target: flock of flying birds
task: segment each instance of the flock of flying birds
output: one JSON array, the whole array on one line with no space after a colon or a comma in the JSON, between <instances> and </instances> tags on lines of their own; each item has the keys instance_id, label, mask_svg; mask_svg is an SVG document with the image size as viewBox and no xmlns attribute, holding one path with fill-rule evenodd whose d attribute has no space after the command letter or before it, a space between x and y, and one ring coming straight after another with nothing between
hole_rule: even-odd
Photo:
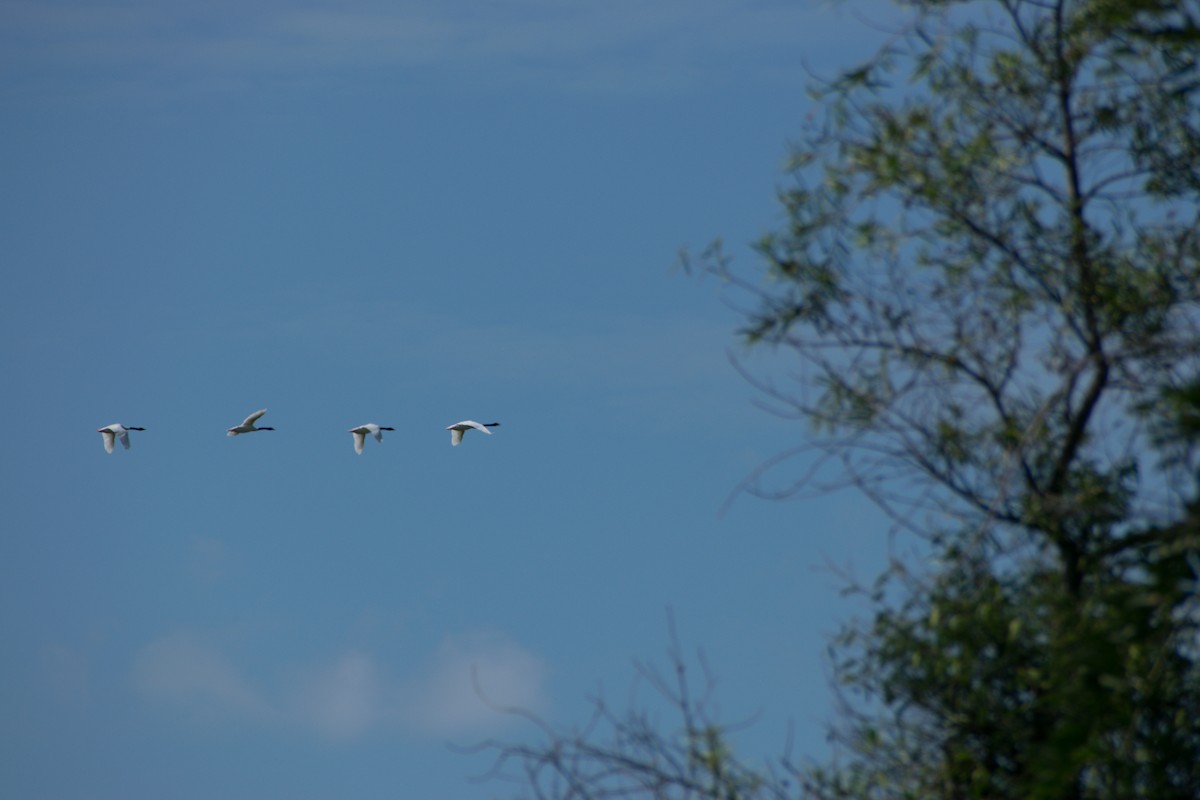
<instances>
[{"instance_id":1,"label":"flock of flying birds","mask_svg":"<svg viewBox=\"0 0 1200 800\"><path fill-rule=\"evenodd\" d=\"M109 455L114 452L115 442L119 440L125 450L130 449L129 431L143 431L145 428L114 423L96 430L102 435L104 448ZM382 426L374 423L368 423L349 429L353 436L355 453L362 455L366 437L371 434L379 443L383 440L382 431L395 431L395 428ZM491 435L489 428L499 426L499 422L481 423L471 420L463 420L447 427L451 434L451 443L453 447L460 444L466 431L473 429ZM256 422L266 413L268 409L261 409L247 416L243 422L226 430L229 437L259 431L274 431L273 427L257 426Z\"/></svg>"}]
</instances>

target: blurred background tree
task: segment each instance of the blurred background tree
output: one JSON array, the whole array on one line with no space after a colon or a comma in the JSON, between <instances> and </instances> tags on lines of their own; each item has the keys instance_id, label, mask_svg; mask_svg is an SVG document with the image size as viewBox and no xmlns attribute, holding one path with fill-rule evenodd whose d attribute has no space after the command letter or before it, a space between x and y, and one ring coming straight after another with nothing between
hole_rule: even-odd
<instances>
[{"instance_id":1,"label":"blurred background tree","mask_svg":"<svg viewBox=\"0 0 1200 800\"><path fill-rule=\"evenodd\" d=\"M820 111L794 149L790 185L781 195L788 223L758 245L766 272L742 273L714 247L701 263L751 298L744 335L751 346L773 348L804 377L792 386L758 380L764 393L810 426L804 448L823 468L772 489L791 461L778 460L756 477L752 490L771 496L826 485L854 485L921 541L921 563L898 561L871 586L853 586L873 603L869 619L848 625L832 644L835 678L845 705L833 734L839 754L831 765L782 761L773 768L750 768L729 749L727 731L687 689L686 659L674 655L675 678L653 682L680 713L678 729L660 730L634 711L618 715L599 703L594 721L570 732L544 727L545 741L533 744L491 743L501 769L520 764L528 794L538 797L887 798L1200 798L1200 511L1196 452L1200 431L1200 6L1174 0L913 0L913 24L872 60L813 90Z\"/></svg>"}]
</instances>

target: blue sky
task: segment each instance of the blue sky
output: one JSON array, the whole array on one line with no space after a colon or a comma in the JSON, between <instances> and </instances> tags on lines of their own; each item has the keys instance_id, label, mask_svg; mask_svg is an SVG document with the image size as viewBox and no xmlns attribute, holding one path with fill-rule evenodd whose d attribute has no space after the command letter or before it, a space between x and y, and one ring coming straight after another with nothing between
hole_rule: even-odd
<instances>
[{"instance_id":1,"label":"blue sky","mask_svg":"<svg viewBox=\"0 0 1200 800\"><path fill-rule=\"evenodd\" d=\"M825 637L852 612L825 564L851 562L868 577L887 552L886 524L853 494L775 502L729 495L759 464L805 439L801 425L763 411L729 355L787 374L784 354L741 354L733 333L740 319L717 283L673 270L678 251L722 238L739 264L753 264L748 243L776 224L788 142L817 110L803 92L812 72L827 74L872 51L888 4L704 0L644 2L219 2L0 0L0 262L0 365L5 376L4 535L0 539L0 795L25 798L478 798L510 795L513 787L467 780L489 766L446 745L533 734L481 702L470 676L492 697L564 723L583 720L597 690L623 705L638 660L662 661L671 608L685 648L703 647L716 676L722 713L757 720L738 739L750 756L775 756L793 725L797 750L820 754L830 708ZM96 428L114 422L143 426L130 451L105 455ZM356 457L347 428L370 421L398 429ZM503 425L451 449L445 426L467 417ZM276 431L228 439L223 430L262 406Z\"/></svg>"}]
</instances>

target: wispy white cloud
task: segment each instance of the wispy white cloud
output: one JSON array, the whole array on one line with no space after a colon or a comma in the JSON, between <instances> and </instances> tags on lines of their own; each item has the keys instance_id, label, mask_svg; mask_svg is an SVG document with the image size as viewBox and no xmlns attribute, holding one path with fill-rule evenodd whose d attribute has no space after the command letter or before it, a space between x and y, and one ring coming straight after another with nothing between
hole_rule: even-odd
<instances>
[{"instance_id":1,"label":"wispy white cloud","mask_svg":"<svg viewBox=\"0 0 1200 800\"><path fill-rule=\"evenodd\" d=\"M570 3L531 0L435 2L424 0L335 2L191 3L139 0L111 3L71 0L50 3L20 0L0 5L0 40L9 54L3 59L13 66L42 63L143 67L145 78L227 78L230 72L277 76L345 68L463 70L485 80L549 82L576 89L581 87L644 91L724 79L733 70L766 76L805 48L819 46L840 19L826 4L754 0L580 0Z\"/></svg>"},{"instance_id":2,"label":"wispy white cloud","mask_svg":"<svg viewBox=\"0 0 1200 800\"><path fill-rule=\"evenodd\" d=\"M478 319L470 312L421 307L405 299L379 297L350 301L328 300L278 314L272 319L223 319L221 329L207 328L189 332L188 337L227 337L231 346L274 349L283 341L318 352L352 353L360 342L403 343L403 347L381 346L372 354L372 368L407 375L419 374L430 386L454 387L464 375L470 384L515 387L534 392L542 391L544 382L552 383L556 392L574 393L623 412L632 409L658 416L653 421L665 430L683 430L704 422L725 399L714 395L711 387L727 382L740 390L742 384L723 352L733 343L734 320L697 318L687 315L611 313L570 308L570 314L556 311L538 319ZM680 396L689 398L685 408L678 404Z\"/></svg>"},{"instance_id":3,"label":"wispy white cloud","mask_svg":"<svg viewBox=\"0 0 1200 800\"><path fill-rule=\"evenodd\" d=\"M389 701L382 686L378 668L373 660L364 653L353 651L340 656L332 665L306 671L292 697L293 707L300 721L326 737L335 740L346 740L363 734L375 724L389 716Z\"/></svg>"},{"instance_id":4,"label":"wispy white cloud","mask_svg":"<svg viewBox=\"0 0 1200 800\"><path fill-rule=\"evenodd\" d=\"M201 715L261 719L273 716L272 710L255 689L250 686L218 647L188 632L176 632L148 644L137 654L133 669L134 686L145 698Z\"/></svg>"},{"instance_id":5,"label":"wispy white cloud","mask_svg":"<svg viewBox=\"0 0 1200 800\"><path fill-rule=\"evenodd\" d=\"M506 718L501 709L514 708L536 713L546 705L544 691L545 667L541 661L502 635L495 633L474 633L468 635L449 637L439 647L429 674L417 684L417 715L414 721L427 731L443 735L454 735L494 727Z\"/></svg>"},{"instance_id":6,"label":"wispy white cloud","mask_svg":"<svg viewBox=\"0 0 1200 800\"><path fill-rule=\"evenodd\" d=\"M422 736L447 737L487 731L509 719L498 707L517 707L534 712L546 706L543 662L503 634L478 632L446 637L429 659L425 673L395 676L376 658L360 650L347 651L320 665L277 665L272 681L251 682L222 646L190 632L175 632L145 645L135 658L132 673L133 686L146 702L188 716L306 730L329 741L348 741L378 731L399 731ZM281 685L287 688L273 692L272 685Z\"/></svg>"}]
</instances>

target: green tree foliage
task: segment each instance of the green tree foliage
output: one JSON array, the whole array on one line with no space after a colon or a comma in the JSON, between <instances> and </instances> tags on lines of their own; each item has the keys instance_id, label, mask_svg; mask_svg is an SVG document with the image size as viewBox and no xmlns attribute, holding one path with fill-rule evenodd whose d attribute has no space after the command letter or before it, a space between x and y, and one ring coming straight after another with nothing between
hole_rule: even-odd
<instances>
[{"instance_id":1,"label":"green tree foliage","mask_svg":"<svg viewBox=\"0 0 1200 800\"><path fill-rule=\"evenodd\" d=\"M804 361L815 388L780 395L813 423L852 481L928 539L936 567L919 575L894 566L870 624L846 630L837 651L839 679L866 694L868 713L850 709L838 736L850 754L848 767L810 772L806 787L817 797L1196 797L1200 795L1200 682L1197 643L1200 520L1194 502L1200 306L1200 74L1197 6L1159 0L1002 0L990 3L920 2L915 30L863 68L845 74L818 93L828 117L796 150L796 185L784 195L790 225L760 244L772 278L745 333L752 340L784 347Z\"/></svg>"},{"instance_id":2,"label":"green tree foliage","mask_svg":"<svg viewBox=\"0 0 1200 800\"><path fill-rule=\"evenodd\" d=\"M844 75L817 94L827 117L796 150L796 184L783 195L790 224L761 243L771 277L746 332L751 341L785 346L806 362L809 386L783 396L840 452L852 477L887 501L911 497L913 477L986 520L1044 530L1069 566L1079 562L1093 527L1170 500L1145 492L1156 455L1132 423L1135 408L1155 409L1164 391L1178 390L1195 378L1200 266L1196 200L1200 187L1200 110L1195 106L1199 39L1183 35L1196 29L1174 2L1022 1L975 4L924 2L917 30L867 65ZM906 484L900 495L885 493L893 476Z\"/></svg>"},{"instance_id":3,"label":"green tree foliage","mask_svg":"<svg viewBox=\"0 0 1200 800\"><path fill-rule=\"evenodd\" d=\"M850 482L923 539L921 565L897 563L867 591L876 611L834 641L834 665L847 704L834 736L841 753L833 765L789 765L751 781L726 747L720 727L705 724L705 750L740 778L736 786L682 794L670 780L610 794L603 780L573 785L552 796L903 798L1200 798L1200 511L1196 447L1200 442L1200 8L1194 0L911 0L914 24L867 64L845 72L813 93L823 112L795 147L792 182L782 196L788 224L760 242L767 280L737 272L716 252L715 268L755 299L744 333L750 343L803 363L801 384L763 387L810 425L812 446ZM616 751L582 737L552 737L548 752L577 756L571 775L624 776ZM642 739L641 764L654 763L668 737Z\"/></svg>"},{"instance_id":4,"label":"green tree foliage","mask_svg":"<svg viewBox=\"0 0 1200 800\"><path fill-rule=\"evenodd\" d=\"M898 609L882 605L867 625L846 629L836 649L839 680L867 697L866 712L848 708L837 736L850 758L842 769L810 769L804 776L809 796L820 798L1187 798L1200 796L1200 670L1198 664L1200 514L1195 509L1177 525L1138 532L1139 548L1125 547L1121 558L1097 565L1079 596L1068 592L1058 568L1035 560L1001 566L986 546L963 552L939 547L943 566L918 581L897 568L888 577L908 582Z\"/></svg>"}]
</instances>

